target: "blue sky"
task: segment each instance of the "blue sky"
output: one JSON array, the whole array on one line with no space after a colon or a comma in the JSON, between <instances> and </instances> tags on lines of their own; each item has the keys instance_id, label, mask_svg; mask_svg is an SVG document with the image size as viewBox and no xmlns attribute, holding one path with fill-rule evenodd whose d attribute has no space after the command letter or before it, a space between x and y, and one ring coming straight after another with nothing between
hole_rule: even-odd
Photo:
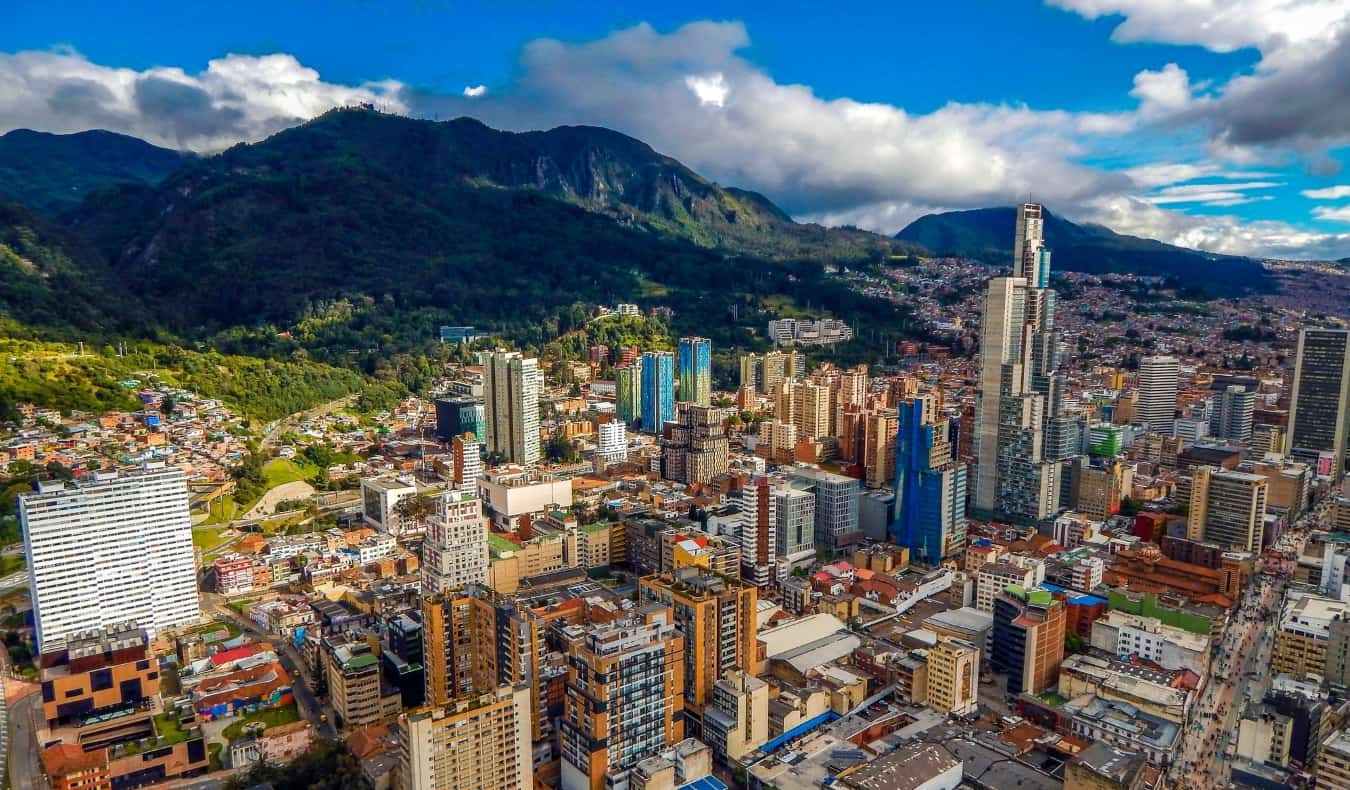
<instances>
[{"instance_id":1,"label":"blue sky","mask_svg":"<svg viewBox=\"0 0 1350 790\"><path fill-rule=\"evenodd\" d=\"M1350 5L1340 0L1018 0L875 4L871 11L816 2L619 4L434 2L231 3L225 6L141 1L130 10L103 3L10 0L0 32L0 131L23 126L65 132L101 125L171 146L207 151L262 137L330 106L370 97L390 110L431 118L470 113L504 129L539 128L564 123L600 123L637 136L719 181L762 190L800 218L893 231L923 212L1007 202L1031 190L1059 213L1174 242L1223 251L1308 257L1350 255L1350 111L1334 109L1350 102Z\"/></svg>"}]
</instances>

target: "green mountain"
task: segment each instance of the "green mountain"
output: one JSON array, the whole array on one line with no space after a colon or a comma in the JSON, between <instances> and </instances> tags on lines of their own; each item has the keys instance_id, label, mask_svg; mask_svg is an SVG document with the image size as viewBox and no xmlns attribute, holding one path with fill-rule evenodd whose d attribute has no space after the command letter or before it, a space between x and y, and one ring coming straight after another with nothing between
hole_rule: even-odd
<instances>
[{"instance_id":1,"label":"green mountain","mask_svg":"<svg viewBox=\"0 0 1350 790\"><path fill-rule=\"evenodd\" d=\"M719 187L634 139L604 129L573 127L523 134L500 132L468 119L439 123L358 110L339 110L253 145L242 145L182 168L157 186L123 186L90 195L71 226L98 246L118 277L152 306L158 323L176 333L197 338L267 323L269 338L284 330L311 347L369 347L407 336L431 337L438 323L476 323L530 343L556 337L574 303L659 302L676 307L678 324L727 326L734 305L740 324L756 326L756 310L772 296L851 316L867 310L847 290L825 282L825 262L878 262L914 246L860 231L797 225L761 195ZM883 310L888 321L897 319L892 305Z\"/></svg>"},{"instance_id":2,"label":"green mountain","mask_svg":"<svg viewBox=\"0 0 1350 790\"><path fill-rule=\"evenodd\" d=\"M1090 273L1130 273L1174 278L1180 285L1218 296L1275 290L1275 283L1259 261L1248 258L1210 253L1178 247L1154 240L1119 234L1099 225L1074 223L1046 211L1044 226L1045 243L1052 251L1052 269ZM907 225L895 238L918 244L938 254L972 258L1001 266L1010 265L1016 208L998 207L926 215Z\"/></svg>"},{"instance_id":3,"label":"green mountain","mask_svg":"<svg viewBox=\"0 0 1350 790\"><path fill-rule=\"evenodd\" d=\"M77 207L87 193L113 185L126 183L156 184L191 158L188 154L158 147L133 137L101 130L94 130L65 135L17 129L0 136L0 195L21 202L44 214L53 216Z\"/></svg>"},{"instance_id":4,"label":"green mountain","mask_svg":"<svg viewBox=\"0 0 1350 790\"><path fill-rule=\"evenodd\" d=\"M45 335L58 336L74 332L115 333L143 327L139 302L110 271L102 258L92 245L57 224L41 218L22 205L0 202L0 332L12 336L24 336L34 329Z\"/></svg>"}]
</instances>

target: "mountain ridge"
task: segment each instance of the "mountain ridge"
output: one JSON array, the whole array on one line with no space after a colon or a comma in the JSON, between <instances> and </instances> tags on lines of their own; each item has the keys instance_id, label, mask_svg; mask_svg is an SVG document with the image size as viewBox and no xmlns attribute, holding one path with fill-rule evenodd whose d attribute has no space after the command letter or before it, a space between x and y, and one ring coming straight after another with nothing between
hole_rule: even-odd
<instances>
[{"instance_id":1,"label":"mountain ridge","mask_svg":"<svg viewBox=\"0 0 1350 790\"><path fill-rule=\"evenodd\" d=\"M193 155L156 146L133 136L97 129L68 134L57 134L26 129L15 129L0 136L0 194L48 216L56 216L76 208L85 196L97 190L124 183L155 184L192 159Z\"/></svg>"}]
</instances>

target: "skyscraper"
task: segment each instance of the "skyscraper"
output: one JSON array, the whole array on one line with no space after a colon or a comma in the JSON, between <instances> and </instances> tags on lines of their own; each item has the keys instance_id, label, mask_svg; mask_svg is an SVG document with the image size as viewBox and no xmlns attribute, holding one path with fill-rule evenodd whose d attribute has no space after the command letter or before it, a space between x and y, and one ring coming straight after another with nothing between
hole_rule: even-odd
<instances>
[{"instance_id":1,"label":"skyscraper","mask_svg":"<svg viewBox=\"0 0 1350 790\"><path fill-rule=\"evenodd\" d=\"M662 351L645 352L641 358L641 388L642 392L641 423L642 431L650 433L661 433L666 423L674 420L674 357L670 352Z\"/></svg>"},{"instance_id":2,"label":"skyscraper","mask_svg":"<svg viewBox=\"0 0 1350 790\"><path fill-rule=\"evenodd\" d=\"M153 634L161 630L197 622L201 618L194 561L187 483L182 471L156 462L133 472L98 472L76 483L41 481L37 492L19 496L19 516L24 538L39 653L59 650L73 635L132 621Z\"/></svg>"},{"instance_id":3,"label":"skyscraper","mask_svg":"<svg viewBox=\"0 0 1350 790\"><path fill-rule=\"evenodd\" d=\"M1319 474L1331 474L1334 478L1347 468L1350 452L1350 330L1304 328L1300 333L1289 415L1290 428L1286 440L1287 453L1313 466ZM1331 459L1330 470L1318 469L1319 457L1325 455Z\"/></svg>"},{"instance_id":4,"label":"skyscraper","mask_svg":"<svg viewBox=\"0 0 1350 790\"><path fill-rule=\"evenodd\" d=\"M727 470L729 458L729 443L724 426L722 410L709 406L690 405L684 408L678 421L672 424L671 439L663 441L664 478L685 483L706 483Z\"/></svg>"},{"instance_id":5,"label":"skyscraper","mask_svg":"<svg viewBox=\"0 0 1350 790\"><path fill-rule=\"evenodd\" d=\"M755 664L757 588L737 579L725 578L700 567L692 566L675 570L672 574L645 576L639 579L639 600L670 607L684 639L685 657L684 679L686 716L701 722L703 711L712 702L713 685L727 672L735 668L753 668Z\"/></svg>"},{"instance_id":6,"label":"skyscraper","mask_svg":"<svg viewBox=\"0 0 1350 790\"><path fill-rule=\"evenodd\" d=\"M434 402L437 418L437 435L440 440L448 442L455 437L468 433L474 434L474 441L482 442L484 438L483 413L484 409L483 404L467 399L439 399Z\"/></svg>"},{"instance_id":7,"label":"skyscraper","mask_svg":"<svg viewBox=\"0 0 1350 790\"><path fill-rule=\"evenodd\" d=\"M1255 400L1255 393L1240 385L1230 385L1213 398L1209 418L1208 431L1209 435L1244 443L1250 441L1252 435Z\"/></svg>"},{"instance_id":8,"label":"skyscraper","mask_svg":"<svg viewBox=\"0 0 1350 790\"><path fill-rule=\"evenodd\" d=\"M964 550L966 528L966 466L953 458L957 425L937 412L935 396L924 395L899 404L899 428L896 439L895 520L890 527L891 541L910 549L912 558L933 565Z\"/></svg>"},{"instance_id":9,"label":"skyscraper","mask_svg":"<svg viewBox=\"0 0 1350 790\"><path fill-rule=\"evenodd\" d=\"M536 463L541 457L539 425L539 400L544 384L543 374L534 358L525 358L518 352L495 351L482 353L480 360L483 372L484 392L484 419L488 452L500 454L509 462L525 465Z\"/></svg>"},{"instance_id":10,"label":"skyscraper","mask_svg":"<svg viewBox=\"0 0 1350 790\"><path fill-rule=\"evenodd\" d=\"M616 368L616 414L619 420L630 425L642 418L642 397L641 368L640 364L626 364Z\"/></svg>"},{"instance_id":11,"label":"skyscraper","mask_svg":"<svg viewBox=\"0 0 1350 790\"><path fill-rule=\"evenodd\" d=\"M680 338L678 349L679 383L678 400L704 406L710 405L711 399L711 342L708 338L694 337Z\"/></svg>"},{"instance_id":12,"label":"skyscraper","mask_svg":"<svg viewBox=\"0 0 1350 790\"><path fill-rule=\"evenodd\" d=\"M685 638L677 631L671 610L651 603L624 618L590 628L569 645L567 689L560 733L562 790L596 790L627 786L627 776L639 761L683 739Z\"/></svg>"},{"instance_id":13,"label":"skyscraper","mask_svg":"<svg viewBox=\"0 0 1350 790\"><path fill-rule=\"evenodd\" d=\"M1058 345L1054 330L1055 295L1049 288L1049 255L1041 239L1042 213L1039 204L1023 204L1018 210L1013 261L1014 276L991 278L984 310L981 344L981 367L974 425L976 465L974 505L978 511L1026 521L1040 521L1052 515L1058 507L1059 466L1045 456L1047 421L1057 413Z\"/></svg>"},{"instance_id":14,"label":"skyscraper","mask_svg":"<svg viewBox=\"0 0 1350 790\"><path fill-rule=\"evenodd\" d=\"M428 526L422 548L422 591L429 594L443 593L463 589L471 583L485 583L488 565L487 529L481 510L481 504L476 491L472 490L447 491L437 498L436 513L427 520Z\"/></svg>"},{"instance_id":15,"label":"skyscraper","mask_svg":"<svg viewBox=\"0 0 1350 790\"><path fill-rule=\"evenodd\" d=\"M859 500L861 493L860 480L809 466L796 466L789 469L793 484L809 490L815 495L814 523L814 535L817 546L833 551L843 550L852 544L861 542L862 536L859 526Z\"/></svg>"},{"instance_id":16,"label":"skyscraper","mask_svg":"<svg viewBox=\"0 0 1350 790\"><path fill-rule=\"evenodd\" d=\"M1138 396L1135 408L1135 421L1146 425L1148 431L1168 436L1172 435L1175 417L1179 380L1179 360L1170 356L1149 356L1141 359L1138 374Z\"/></svg>"},{"instance_id":17,"label":"skyscraper","mask_svg":"<svg viewBox=\"0 0 1350 790\"><path fill-rule=\"evenodd\" d=\"M1269 482L1264 476L1201 466L1193 468L1191 491L1187 517L1187 537L1191 540L1215 543L1227 550L1258 552L1263 548L1263 539L1269 489Z\"/></svg>"}]
</instances>

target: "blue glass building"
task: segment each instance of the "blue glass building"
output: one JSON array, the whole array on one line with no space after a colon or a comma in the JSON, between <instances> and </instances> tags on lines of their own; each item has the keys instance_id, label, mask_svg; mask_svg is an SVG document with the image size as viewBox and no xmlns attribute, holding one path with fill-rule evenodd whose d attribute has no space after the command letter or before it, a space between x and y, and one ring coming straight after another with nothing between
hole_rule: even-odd
<instances>
[{"instance_id":1,"label":"blue glass building","mask_svg":"<svg viewBox=\"0 0 1350 790\"><path fill-rule=\"evenodd\" d=\"M641 358L641 388L642 392L641 427L644 432L660 433L665 423L674 420L674 354L666 351L645 352Z\"/></svg>"},{"instance_id":2,"label":"blue glass building","mask_svg":"<svg viewBox=\"0 0 1350 790\"><path fill-rule=\"evenodd\" d=\"M678 353L679 387L677 400L684 402L689 402L699 405L710 405L711 393L711 342L708 338L694 337L686 337L679 340Z\"/></svg>"},{"instance_id":3,"label":"blue glass building","mask_svg":"<svg viewBox=\"0 0 1350 790\"><path fill-rule=\"evenodd\" d=\"M965 543L967 467L953 459L953 449L956 445L956 422L936 415L932 396L921 396L899 404L896 447L895 519L889 528L892 543L909 548L912 560L934 565L959 552Z\"/></svg>"}]
</instances>

